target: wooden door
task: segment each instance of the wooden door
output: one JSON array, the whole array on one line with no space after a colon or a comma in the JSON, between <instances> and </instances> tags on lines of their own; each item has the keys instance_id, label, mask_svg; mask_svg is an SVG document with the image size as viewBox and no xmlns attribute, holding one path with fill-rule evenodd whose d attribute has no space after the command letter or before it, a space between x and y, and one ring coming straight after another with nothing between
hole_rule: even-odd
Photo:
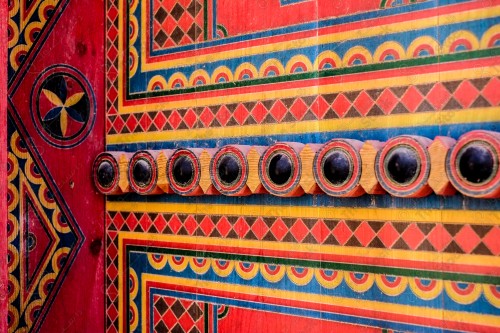
<instances>
[{"instance_id":1,"label":"wooden door","mask_svg":"<svg viewBox=\"0 0 500 333\"><path fill-rule=\"evenodd\" d=\"M6 226L8 242L7 256L8 272L8 332L102 332L104 328L104 200L96 192L89 172L95 155L104 149L104 6L101 1L35 0L8 0L8 31L8 54L7 64L8 80L8 118L6 126L7 136L8 217Z\"/></svg>"},{"instance_id":2,"label":"wooden door","mask_svg":"<svg viewBox=\"0 0 500 333\"><path fill-rule=\"evenodd\" d=\"M287 332L498 331L499 321L498 213L499 175L495 166L498 162L499 80L499 5L497 1L339 1L137 0L108 2L107 53L107 153L96 158L95 173L101 192L107 194L107 332Z\"/></svg>"}]
</instances>

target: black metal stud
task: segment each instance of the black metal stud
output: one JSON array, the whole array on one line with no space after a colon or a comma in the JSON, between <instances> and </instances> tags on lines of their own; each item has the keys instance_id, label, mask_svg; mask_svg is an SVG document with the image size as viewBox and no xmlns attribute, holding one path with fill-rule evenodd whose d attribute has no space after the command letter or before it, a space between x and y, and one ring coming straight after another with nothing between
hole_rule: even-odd
<instances>
[{"instance_id":1,"label":"black metal stud","mask_svg":"<svg viewBox=\"0 0 500 333\"><path fill-rule=\"evenodd\" d=\"M395 182L399 184L407 184L414 180L418 174L419 170L419 162L417 154L414 150L409 147L399 146L390 151L386 160L386 169L390 178Z\"/></svg>"}]
</instances>

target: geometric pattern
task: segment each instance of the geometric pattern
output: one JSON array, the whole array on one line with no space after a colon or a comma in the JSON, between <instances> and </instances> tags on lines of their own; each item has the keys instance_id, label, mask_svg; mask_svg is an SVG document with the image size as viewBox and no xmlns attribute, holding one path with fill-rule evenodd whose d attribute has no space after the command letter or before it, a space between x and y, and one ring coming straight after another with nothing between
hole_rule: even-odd
<instances>
[{"instance_id":1,"label":"geometric pattern","mask_svg":"<svg viewBox=\"0 0 500 333\"><path fill-rule=\"evenodd\" d=\"M178 299L166 296L153 295L153 306L154 310L153 317L154 330L158 333L165 333L170 332L181 333L183 332L192 333L204 332L203 326L204 322L203 320L204 314L203 310L204 304L199 302L195 302L186 300Z\"/></svg>"},{"instance_id":2,"label":"geometric pattern","mask_svg":"<svg viewBox=\"0 0 500 333\"><path fill-rule=\"evenodd\" d=\"M50 25L54 23L60 13L60 7L64 7L68 0L14 0L8 2L9 17L8 24L8 46L9 50L8 75L10 80L17 71L26 58L32 46L43 34L44 30L48 30Z\"/></svg>"},{"instance_id":3,"label":"geometric pattern","mask_svg":"<svg viewBox=\"0 0 500 333\"><path fill-rule=\"evenodd\" d=\"M154 42L153 49L162 49L174 46L190 44L203 40L203 27L204 25L203 4L197 0L185 1L163 0L165 1L153 0L153 30Z\"/></svg>"},{"instance_id":4,"label":"geometric pattern","mask_svg":"<svg viewBox=\"0 0 500 333\"><path fill-rule=\"evenodd\" d=\"M245 216L172 214L158 213L113 212L107 211L108 230L155 233L229 239L237 239L308 244L335 245L363 248L405 250L445 253L500 256L500 244L496 241L500 235L500 226L490 225L439 223L401 222L354 220L292 218L259 216L253 217Z\"/></svg>"},{"instance_id":5,"label":"geometric pattern","mask_svg":"<svg viewBox=\"0 0 500 333\"><path fill-rule=\"evenodd\" d=\"M7 224L9 246L8 255L9 279L9 313L8 322L9 332L20 331L36 331L40 326L83 240L82 234L65 207L60 204L49 184L42 174L42 170L32 156L28 146L14 127L13 121L9 117L8 126L8 178L9 182L8 193L9 216Z\"/></svg>"},{"instance_id":6,"label":"geometric pattern","mask_svg":"<svg viewBox=\"0 0 500 333\"><path fill-rule=\"evenodd\" d=\"M500 90L500 79L496 77L484 78L416 85L391 87L376 89L279 99L275 99L252 102L216 105L201 107L147 112L117 115L115 107L117 96L108 93L108 105L107 134L116 134L183 130L265 124L290 123L294 122L343 118L363 118L373 116L387 116L397 114L405 114L475 108L493 107L500 105L498 94Z\"/></svg>"}]
</instances>

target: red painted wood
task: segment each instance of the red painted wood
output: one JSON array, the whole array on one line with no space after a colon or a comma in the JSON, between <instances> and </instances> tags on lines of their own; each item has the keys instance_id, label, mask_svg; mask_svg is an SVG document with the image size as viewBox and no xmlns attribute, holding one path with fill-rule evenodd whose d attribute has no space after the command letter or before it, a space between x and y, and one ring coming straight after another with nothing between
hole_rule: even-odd
<instances>
[{"instance_id":1,"label":"red painted wood","mask_svg":"<svg viewBox=\"0 0 500 333\"><path fill-rule=\"evenodd\" d=\"M5 143L7 142L7 128L5 125L7 121L7 33L2 33L0 39L0 125L0 142L2 142L0 153L0 198L7 198L7 175L7 147ZM0 260L0 319L0 332L7 332L7 321L3 318L7 318L7 309L8 305L7 286L8 277L6 260ZM0 7L0 31L7 32L7 21L8 17L7 2L4 2ZM0 253L4 254L7 253L7 234L6 223L2 222L0 228ZM0 221L7 221L7 200L0 200Z\"/></svg>"}]
</instances>

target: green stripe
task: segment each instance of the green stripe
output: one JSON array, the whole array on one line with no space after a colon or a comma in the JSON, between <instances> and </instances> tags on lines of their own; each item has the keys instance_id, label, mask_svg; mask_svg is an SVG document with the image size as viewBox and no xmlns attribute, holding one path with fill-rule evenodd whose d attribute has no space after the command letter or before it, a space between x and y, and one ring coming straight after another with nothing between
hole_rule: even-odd
<instances>
[{"instance_id":1,"label":"green stripe","mask_svg":"<svg viewBox=\"0 0 500 333\"><path fill-rule=\"evenodd\" d=\"M204 0L204 13L203 11L204 19L204 40L207 41L208 39L208 0Z\"/></svg>"},{"instance_id":2,"label":"green stripe","mask_svg":"<svg viewBox=\"0 0 500 333\"><path fill-rule=\"evenodd\" d=\"M243 262L260 263L275 265L282 265L309 268L316 268L364 273L368 273L421 278L443 280L473 283L480 283L496 285L500 285L500 277L496 276L477 275L462 273L422 270L407 268L384 267L332 262L325 262L301 259L285 258L279 258L239 254L215 252L203 252L179 249L148 247L134 245L126 247L127 254L131 251L150 253L171 254L169 255L228 260L234 260Z\"/></svg>"},{"instance_id":3,"label":"green stripe","mask_svg":"<svg viewBox=\"0 0 500 333\"><path fill-rule=\"evenodd\" d=\"M331 77L351 74L355 74L410 67L430 65L441 63L445 63L475 59L485 58L500 55L500 48L491 48L493 49L479 50L419 58L388 62L324 70L262 78L231 82L185 88L149 92L137 93L132 96L127 92L127 98L134 97L132 99L184 94L188 93L212 91L234 88L246 87L250 86L304 80L309 79Z\"/></svg>"}]
</instances>

